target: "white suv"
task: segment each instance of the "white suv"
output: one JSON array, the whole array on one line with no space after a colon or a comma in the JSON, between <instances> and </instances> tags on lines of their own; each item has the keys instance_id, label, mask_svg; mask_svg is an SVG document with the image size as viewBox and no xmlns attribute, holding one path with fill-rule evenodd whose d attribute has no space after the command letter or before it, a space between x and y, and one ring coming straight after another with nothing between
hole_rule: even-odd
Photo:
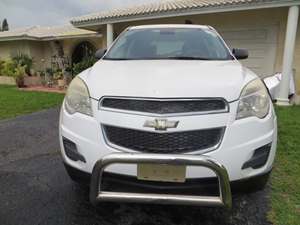
<instances>
[{"instance_id":1,"label":"white suv","mask_svg":"<svg viewBox=\"0 0 300 225\"><path fill-rule=\"evenodd\" d=\"M65 166L71 178L76 181L86 181L90 183L90 201L95 204L102 201L121 201L203 205L231 207L231 188L243 185L253 185L257 188L262 188L266 183L275 157L277 137L277 126L276 117L268 91L261 79L237 60L247 58L247 50L237 49L230 50L220 36L212 27L195 25L152 25L128 28L120 35L108 51L100 50L96 54L100 60L92 67L79 74L71 83L61 109L60 122L60 138L61 150ZM212 189L216 192L208 194Z\"/></svg>"}]
</instances>

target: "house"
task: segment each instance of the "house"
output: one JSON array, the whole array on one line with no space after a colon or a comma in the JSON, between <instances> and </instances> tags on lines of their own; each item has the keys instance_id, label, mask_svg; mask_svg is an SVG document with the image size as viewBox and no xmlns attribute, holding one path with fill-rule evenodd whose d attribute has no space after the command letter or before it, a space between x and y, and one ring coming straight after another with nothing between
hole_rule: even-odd
<instances>
[{"instance_id":1,"label":"house","mask_svg":"<svg viewBox=\"0 0 300 225\"><path fill-rule=\"evenodd\" d=\"M44 70L49 67L51 67L51 65L57 56L63 56L70 64L79 62L88 54L93 54L99 48L103 46L102 41L102 35L96 32L76 28L70 25L63 25L65 26L44 27L36 26L11 30L10 31L0 32L0 59L4 60L14 56L20 53L25 54L33 58L34 65L33 66L34 70Z\"/></svg>"},{"instance_id":2,"label":"house","mask_svg":"<svg viewBox=\"0 0 300 225\"><path fill-rule=\"evenodd\" d=\"M70 22L76 27L99 32L103 34L103 43L106 43L107 48L112 44L113 38L117 37L126 27L135 25L146 24L176 24L189 23L210 25L216 28L222 35L230 47L245 48L249 50L250 55L249 59L242 62L262 77L266 77L279 72L283 72L283 79L281 83L280 92L278 100L278 104L285 105L289 103L288 96L288 90L290 77L294 68L297 86L297 92L300 96L300 47L299 10L300 0L194 0L166 0L160 2L96 13L73 18Z\"/></svg>"}]
</instances>

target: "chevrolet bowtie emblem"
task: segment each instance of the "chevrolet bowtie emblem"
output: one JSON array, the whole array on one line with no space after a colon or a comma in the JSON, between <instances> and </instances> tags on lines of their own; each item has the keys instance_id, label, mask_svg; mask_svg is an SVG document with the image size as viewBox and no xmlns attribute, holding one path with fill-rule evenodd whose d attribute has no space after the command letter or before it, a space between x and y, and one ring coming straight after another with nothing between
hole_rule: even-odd
<instances>
[{"instance_id":1,"label":"chevrolet bowtie emblem","mask_svg":"<svg viewBox=\"0 0 300 225\"><path fill-rule=\"evenodd\" d=\"M162 131L166 131L169 128L176 128L178 125L179 121L169 121L166 119L156 119L152 121L148 120L144 123L144 127L153 128L156 130Z\"/></svg>"}]
</instances>

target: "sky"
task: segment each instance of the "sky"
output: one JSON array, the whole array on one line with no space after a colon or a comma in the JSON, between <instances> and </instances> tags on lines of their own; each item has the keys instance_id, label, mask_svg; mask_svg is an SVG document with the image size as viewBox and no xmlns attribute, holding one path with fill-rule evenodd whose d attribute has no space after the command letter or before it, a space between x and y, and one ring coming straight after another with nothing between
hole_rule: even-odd
<instances>
[{"instance_id":1,"label":"sky","mask_svg":"<svg viewBox=\"0 0 300 225\"><path fill-rule=\"evenodd\" d=\"M159 0L0 0L0 22L5 18L7 18L10 28L14 28L38 25L43 26L50 26L54 25L69 24L70 18L82 15L105 10L109 9L132 6L139 4L147 3L152 2L156 2Z\"/></svg>"}]
</instances>

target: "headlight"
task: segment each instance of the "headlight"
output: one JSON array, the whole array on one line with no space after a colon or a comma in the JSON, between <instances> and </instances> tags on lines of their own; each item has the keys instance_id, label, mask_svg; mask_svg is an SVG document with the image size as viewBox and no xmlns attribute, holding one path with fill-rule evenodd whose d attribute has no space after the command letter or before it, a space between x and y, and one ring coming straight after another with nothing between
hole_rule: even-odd
<instances>
[{"instance_id":1,"label":"headlight","mask_svg":"<svg viewBox=\"0 0 300 225\"><path fill-rule=\"evenodd\" d=\"M239 102L236 119L240 119L253 116L260 118L263 118L268 114L270 105L270 100L269 95L265 86L261 80L259 79L255 79L247 84L242 90Z\"/></svg>"},{"instance_id":2,"label":"headlight","mask_svg":"<svg viewBox=\"0 0 300 225\"><path fill-rule=\"evenodd\" d=\"M72 81L69 86L65 99L65 108L68 113L73 114L77 112L91 116L93 116L91 104L91 101L88 88L87 87L83 80L78 77L77 77L72 80Z\"/></svg>"}]
</instances>

